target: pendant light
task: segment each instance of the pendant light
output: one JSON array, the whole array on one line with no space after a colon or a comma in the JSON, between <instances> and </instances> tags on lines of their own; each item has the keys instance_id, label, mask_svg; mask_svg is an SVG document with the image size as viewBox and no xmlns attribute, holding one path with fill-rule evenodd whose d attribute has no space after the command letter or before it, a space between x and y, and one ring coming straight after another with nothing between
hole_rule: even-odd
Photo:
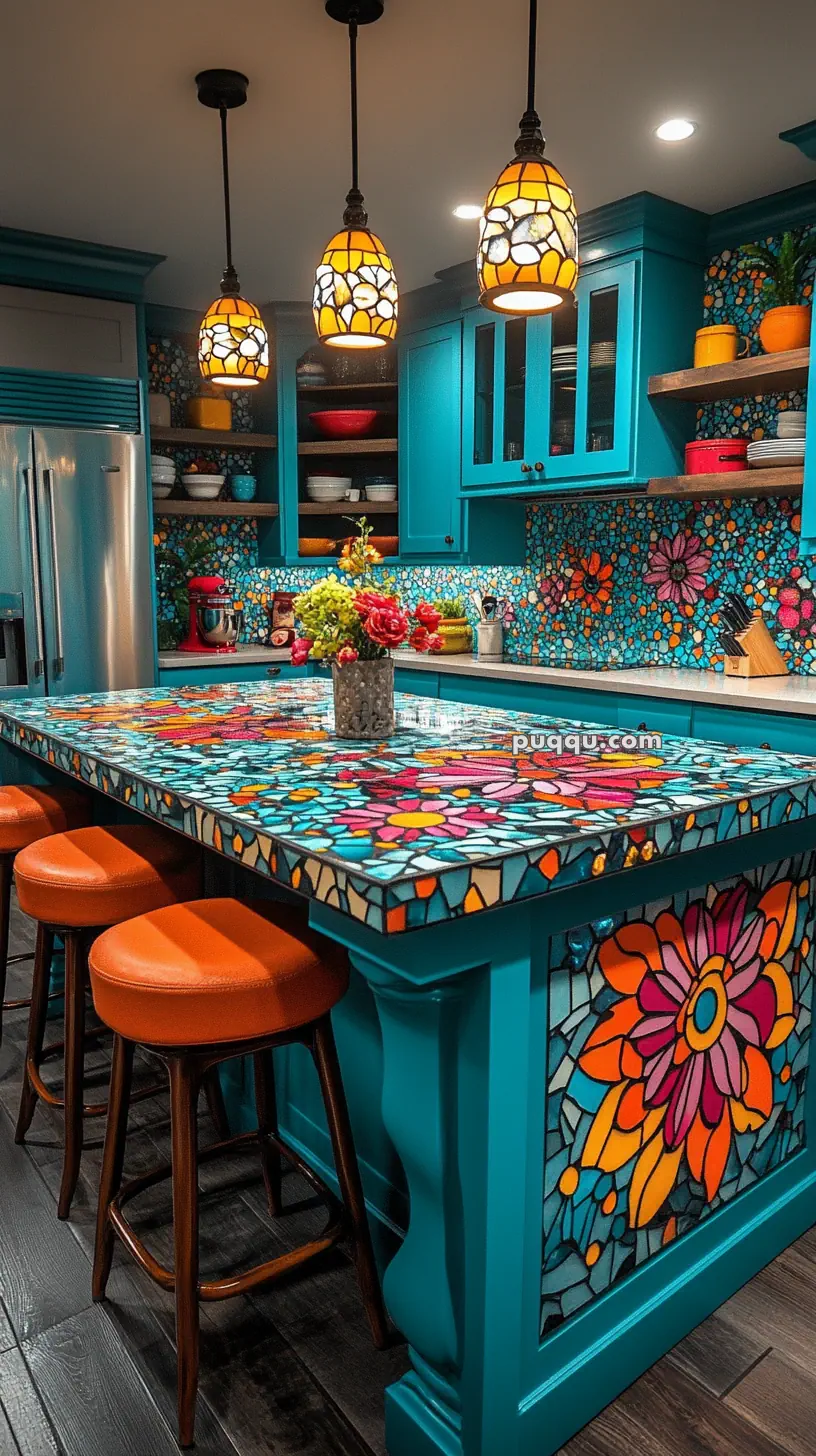
<instances>
[{"instance_id":1,"label":"pendant light","mask_svg":"<svg viewBox=\"0 0 816 1456\"><path fill-rule=\"evenodd\" d=\"M267 378L269 371L269 352L267 331L256 307L241 296L239 279L232 261L232 244L227 131L227 112L246 103L249 79L239 72L221 69L204 70L196 76L199 102L220 113L226 244L226 265L221 281L221 294L208 308L200 326L198 353L200 374L212 384L236 388L255 386Z\"/></svg>"},{"instance_id":2,"label":"pendant light","mask_svg":"<svg viewBox=\"0 0 816 1456\"><path fill-rule=\"evenodd\" d=\"M527 104L515 146L516 158L505 167L486 200L481 221L477 266L481 305L497 312L526 316L550 312L573 295L578 274L577 223L573 194L557 168L544 158L544 141L535 104L537 0L530 0Z\"/></svg>"},{"instance_id":3,"label":"pendant light","mask_svg":"<svg viewBox=\"0 0 816 1456\"><path fill-rule=\"evenodd\" d=\"M368 218L358 180L357 77L357 34L359 25L372 23L382 16L383 0L326 0L325 8L330 17L348 26L350 55L352 184L346 198L343 227L328 243L316 272L313 305L315 324L321 343L340 348L371 348L385 346L397 333L398 287L393 265L379 237L368 229Z\"/></svg>"}]
</instances>

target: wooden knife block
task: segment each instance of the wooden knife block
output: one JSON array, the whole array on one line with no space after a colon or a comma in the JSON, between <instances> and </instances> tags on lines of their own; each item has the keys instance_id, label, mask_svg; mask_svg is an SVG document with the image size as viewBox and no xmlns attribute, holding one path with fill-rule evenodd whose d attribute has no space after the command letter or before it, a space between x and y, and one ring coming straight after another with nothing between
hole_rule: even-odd
<instances>
[{"instance_id":1,"label":"wooden knife block","mask_svg":"<svg viewBox=\"0 0 816 1456\"><path fill-rule=\"evenodd\" d=\"M755 611L751 623L743 630L734 634L747 656L742 657L724 656L724 675L748 678L788 675L789 671L765 624L761 611Z\"/></svg>"}]
</instances>

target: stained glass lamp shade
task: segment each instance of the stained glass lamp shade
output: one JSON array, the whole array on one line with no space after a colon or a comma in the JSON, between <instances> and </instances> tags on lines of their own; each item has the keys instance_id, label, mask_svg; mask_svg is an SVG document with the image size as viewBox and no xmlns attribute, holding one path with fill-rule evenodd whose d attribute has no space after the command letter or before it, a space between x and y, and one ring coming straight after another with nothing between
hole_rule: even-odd
<instances>
[{"instance_id":1,"label":"stained glass lamp shade","mask_svg":"<svg viewBox=\"0 0 816 1456\"><path fill-rule=\"evenodd\" d=\"M577 277L577 222L573 195L557 168L543 157L517 157L502 172L486 201L481 223L477 265L481 304L493 309L517 314L550 312L573 293Z\"/></svg>"},{"instance_id":2,"label":"stained glass lamp shade","mask_svg":"<svg viewBox=\"0 0 816 1456\"><path fill-rule=\"evenodd\" d=\"M397 331L398 311L398 286L392 262L380 239L366 228L351 226L336 234L330 241L316 270L313 306L315 323L321 343L336 347L357 348L381 347L394 339Z\"/></svg>"},{"instance_id":3,"label":"stained glass lamp shade","mask_svg":"<svg viewBox=\"0 0 816 1456\"><path fill-rule=\"evenodd\" d=\"M211 383L236 388L254 386L266 379L269 373L269 348L267 331L255 306L237 294L222 294L209 306L202 321L199 334L198 357L200 374Z\"/></svg>"}]
</instances>

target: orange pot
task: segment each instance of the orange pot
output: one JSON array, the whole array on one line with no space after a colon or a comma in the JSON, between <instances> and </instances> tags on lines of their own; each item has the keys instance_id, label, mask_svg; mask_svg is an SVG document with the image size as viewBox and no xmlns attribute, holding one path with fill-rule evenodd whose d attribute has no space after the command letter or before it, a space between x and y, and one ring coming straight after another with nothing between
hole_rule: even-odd
<instances>
[{"instance_id":1,"label":"orange pot","mask_svg":"<svg viewBox=\"0 0 816 1456\"><path fill-rule=\"evenodd\" d=\"M807 347L810 341L811 329L811 307L807 304L772 308L765 313L759 326L759 336L765 352L774 353Z\"/></svg>"}]
</instances>

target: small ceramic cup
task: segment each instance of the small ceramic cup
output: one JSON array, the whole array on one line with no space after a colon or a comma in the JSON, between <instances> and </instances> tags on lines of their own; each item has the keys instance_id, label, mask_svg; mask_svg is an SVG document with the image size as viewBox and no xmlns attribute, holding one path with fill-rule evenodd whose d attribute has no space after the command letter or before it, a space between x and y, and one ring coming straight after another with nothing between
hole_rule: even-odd
<instances>
[{"instance_id":1,"label":"small ceramic cup","mask_svg":"<svg viewBox=\"0 0 816 1456\"><path fill-rule=\"evenodd\" d=\"M695 335L694 364L696 368L732 362L747 355L750 347L750 341L747 336L740 336L735 324L728 323L704 327L698 330Z\"/></svg>"},{"instance_id":2,"label":"small ceramic cup","mask_svg":"<svg viewBox=\"0 0 816 1456\"><path fill-rule=\"evenodd\" d=\"M233 500L243 502L254 500L257 488L257 481L255 476L250 474L233 474L230 479L230 493Z\"/></svg>"}]
</instances>

